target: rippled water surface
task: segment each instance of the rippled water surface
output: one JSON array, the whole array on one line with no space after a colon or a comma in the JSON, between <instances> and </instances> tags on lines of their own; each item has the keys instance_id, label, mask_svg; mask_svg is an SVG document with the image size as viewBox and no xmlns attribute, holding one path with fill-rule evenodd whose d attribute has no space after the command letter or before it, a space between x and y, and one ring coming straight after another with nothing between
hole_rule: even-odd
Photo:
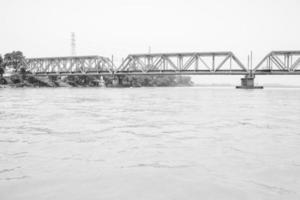
<instances>
[{"instance_id":1,"label":"rippled water surface","mask_svg":"<svg viewBox=\"0 0 300 200\"><path fill-rule=\"evenodd\" d=\"M300 89L290 89L238 90L231 88L193 88L162 88L92 89L88 88L78 89L0 89L0 199L112 199L179 199L300 199Z\"/></svg>"}]
</instances>

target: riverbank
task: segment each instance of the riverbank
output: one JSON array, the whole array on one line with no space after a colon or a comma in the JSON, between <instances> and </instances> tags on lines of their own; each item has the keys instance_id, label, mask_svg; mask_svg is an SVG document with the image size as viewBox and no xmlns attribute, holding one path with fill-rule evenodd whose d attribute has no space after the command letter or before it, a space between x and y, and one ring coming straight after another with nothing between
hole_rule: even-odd
<instances>
[{"instance_id":1,"label":"riverbank","mask_svg":"<svg viewBox=\"0 0 300 200\"><path fill-rule=\"evenodd\" d=\"M193 86L193 82L192 82L190 77L186 76L149 76L145 75L137 76L123 76L119 77L119 84L114 84L113 76L84 76L86 75L78 76L62 76L64 77L56 76L49 76L37 77L31 74L15 74L8 77L4 77L0 78L0 88L5 88L36 87L164 87L187 86Z\"/></svg>"}]
</instances>

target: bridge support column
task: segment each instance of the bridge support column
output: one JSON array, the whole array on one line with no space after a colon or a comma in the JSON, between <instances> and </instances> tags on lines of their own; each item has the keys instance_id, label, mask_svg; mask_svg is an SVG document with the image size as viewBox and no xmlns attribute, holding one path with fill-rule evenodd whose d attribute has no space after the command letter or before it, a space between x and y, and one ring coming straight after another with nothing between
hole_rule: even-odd
<instances>
[{"instance_id":1,"label":"bridge support column","mask_svg":"<svg viewBox=\"0 0 300 200\"><path fill-rule=\"evenodd\" d=\"M237 89L263 89L263 86L255 86L254 83L255 75L251 74L246 75L244 78L241 78L241 84L240 86L236 86Z\"/></svg>"},{"instance_id":2,"label":"bridge support column","mask_svg":"<svg viewBox=\"0 0 300 200\"><path fill-rule=\"evenodd\" d=\"M120 77L121 76L114 76L112 83L114 87L120 87L118 86L122 85L122 81Z\"/></svg>"},{"instance_id":3,"label":"bridge support column","mask_svg":"<svg viewBox=\"0 0 300 200\"><path fill-rule=\"evenodd\" d=\"M99 86L102 87L106 87L105 82L102 75L101 77L100 75Z\"/></svg>"}]
</instances>

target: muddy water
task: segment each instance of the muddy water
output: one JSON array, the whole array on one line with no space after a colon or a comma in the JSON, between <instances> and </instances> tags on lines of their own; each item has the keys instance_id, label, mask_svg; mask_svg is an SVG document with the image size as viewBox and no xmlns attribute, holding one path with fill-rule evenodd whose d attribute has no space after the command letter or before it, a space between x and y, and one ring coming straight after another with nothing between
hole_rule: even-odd
<instances>
[{"instance_id":1,"label":"muddy water","mask_svg":"<svg viewBox=\"0 0 300 200\"><path fill-rule=\"evenodd\" d=\"M0 199L157 199L300 199L300 89L290 89L238 90L232 88L174 88L78 89L0 89Z\"/></svg>"}]
</instances>

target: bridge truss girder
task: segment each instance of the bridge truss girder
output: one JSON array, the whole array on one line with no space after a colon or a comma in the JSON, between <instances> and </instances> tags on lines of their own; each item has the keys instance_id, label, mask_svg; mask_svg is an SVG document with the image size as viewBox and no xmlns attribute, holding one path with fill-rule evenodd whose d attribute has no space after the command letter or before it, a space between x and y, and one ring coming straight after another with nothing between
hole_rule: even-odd
<instances>
[{"instance_id":1,"label":"bridge truss girder","mask_svg":"<svg viewBox=\"0 0 300 200\"><path fill-rule=\"evenodd\" d=\"M38 75L57 74L63 74L67 75L72 74L111 74L114 72L114 68L113 64L109 58L98 56L74 56L70 57L60 57L38 58L30 58L25 60L26 66L26 70Z\"/></svg>"},{"instance_id":2,"label":"bridge truss girder","mask_svg":"<svg viewBox=\"0 0 300 200\"><path fill-rule=\"evenodd\" d=\"M264 57L254 69L253 68L253 73L272 72L276 73L285 72L290 73L290 72L294 73L299 71L297 69L300 65L300 51L272 51Z\"/></svg>"},{"instance_id":3,"label":"bridge truss girder","mask_svg":"<svg viewBox=\"0 0 300 200\"><path fill-rule=\"evenodd\" d=\"M131 74L150 74L165 73L172 74L176 73L189 74L235 74L245 74L249 72L245 67L235 55L231 52L194 52L192 53L174 53L152 54L132 54L127 56L120 66L116 71L116 74L122 74L126 73ZM229 64L229 68L224 70L223 68L225 63ZM233 63L237 68L232 68Z\"/></svg>"}]
</instances>

